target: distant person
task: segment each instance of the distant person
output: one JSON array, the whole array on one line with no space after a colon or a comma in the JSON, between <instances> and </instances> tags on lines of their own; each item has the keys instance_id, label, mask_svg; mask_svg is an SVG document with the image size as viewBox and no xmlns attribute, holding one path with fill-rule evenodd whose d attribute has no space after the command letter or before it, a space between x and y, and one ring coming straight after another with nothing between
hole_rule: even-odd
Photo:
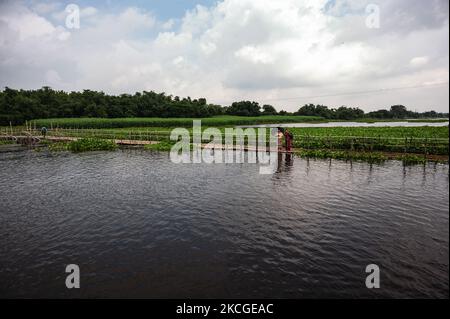
<instances>
[{"instance_id":1,"label":"distant person","mask_svg":"<svg viewBox=\"0 0 450 319\"><path fill-rule=\"evenodd\" d=\"M47 130L47 128L46 127L42 127L41 129L41 133L44 139L46 138Z\"/></svg>"},{"instance_id":2,"label":"distant person","mask_svg":"<svg viewBox=\"0 0 450 319\"><path fill-rule=\"evenodd\" d=\"M282 150L284 134L284 130L280 127L278 127L278 135L277 133L278 141L278 150L280 151Z\"/></svg>"},{"instance_id":3,"label":"distant person","mask_svg":"<svg viewBox=\"0 0 450 319\"><path fill-rule=\"evenodd\" d=\"M285 141L286 149L287 152L292 152L292 147L293 135L287 128L284 132Z\"/></svg>"}]
</instances>

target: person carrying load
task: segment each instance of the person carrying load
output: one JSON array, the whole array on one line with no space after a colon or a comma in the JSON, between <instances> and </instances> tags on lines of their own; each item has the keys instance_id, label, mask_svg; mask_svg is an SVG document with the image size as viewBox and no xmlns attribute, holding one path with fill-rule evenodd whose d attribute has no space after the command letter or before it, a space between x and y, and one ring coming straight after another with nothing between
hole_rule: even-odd
<instances>
[{"instance_id":1,"label":"person carrying load","mask_svg":"<svg viewBox=\"0 0 450 319\"><path fill-rule=\"evenodd\" d=\"M286 152L292 152L292 150L293 134L287 129L284 130L285 144Z\"/></svg>"},{"instance_id":2,"label":"person carrying load","mask_svg":"<svg viewBox=\"0 0 450 319\"><path fill-rule=\"evenodd\" d=\"M278 140L278 151L281 151L282 150L283 142L284 133L284 129L280 127L277 128L278 130L277 136Z\"/></svg>"}]
</instances>

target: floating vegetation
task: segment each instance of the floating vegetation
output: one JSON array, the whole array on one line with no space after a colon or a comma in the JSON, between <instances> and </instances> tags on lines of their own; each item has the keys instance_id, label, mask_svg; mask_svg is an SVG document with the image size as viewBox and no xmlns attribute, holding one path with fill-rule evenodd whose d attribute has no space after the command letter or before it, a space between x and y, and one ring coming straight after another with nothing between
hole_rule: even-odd
<instances>
[{"instance_id":1,"label":"floating vegetation","mask_svg":"<svg viewBox=\"0 0 450 319\"><path fill-rule=\"evenodd\" d=\"M0 141L0 145L8 145L15 144L17 143L13 140L5 140L1 139Z\"/></svg>"},{"instance_id":2,"label":"floating vegetation","mask_svg":"<svg viewBox=\"0 0 450 319\"><path fill-rule=\"evenodd\" d=\"M315 158L327 158L345 160L359 160L366 161L372 163L379 163L384 161L388 159L388 157L382 153L378 152L355 152L343 151L321 150L300 150L297 154L302 157Z\"/></svg>"},{"instance_id":3,"label":"floating vegetation","mask_svg":"<svg viewBox=\"0 0 450 319\"><path fill-rule=\"evenodd\" d=\"M320 149L322 150L301 150L295 153L298 155L305 158L314 158L331 159L346 160L365 161L371 163L381 163L387 160L396 160L401 161L405 165L416 165L420 164L423 165L429 162L444 163L448 163L448 160L436 159L429 159L423 155L411 154L399 154L393 155L387 154L380 152L361 152L339 151L335 151Z\"/></svg>"},{"instance_id":4,"label":"floating vegetation","mask_svg":"<svg viewBox=\"0 0 450 319\"><path fill-rule=\"evenodd\" d=\"M422 156L415 155L411 154L405 154L400 156L399 155L396 159L402 161L404 165L405 165L426 164L428 161L426 157Z\"/></svg>"},{"instance_id":5,"label":"floating vegetation","mask_svg":"<svg viewBox=\"0 0 450 319\"><path fill-rule=\"evenodd\" d=\"M144 146L145 151L146 150L163 151L170 151L175 142L165 141L163 141L156 144L149 144Z\"/></svg>"},{"instance_id":6,"label":"floating vegetation","mask_svg":"<svg viewBox=\"0 0 450 319\"><path fill-rule=\"evenodd\" d=\"M116 150L118 146L117 146L115 142L109 140L99 139L83 138L78 140L69 142L67 145L67 149L75 153L91 151L109 151Z\"/></svg>"},{"instance_id":7,"label":"floating vegetation","mask_svg":"<svg viewBox=\"0 0 450 319\"><path fill-rule=\"evenodd\" d=\"M48 144L48 149L53 152L66 151L68 151L68 148L69 142L57 142L51 143L52 142L48 143L44 143L44 144Z\"/></svg>"}]
</instances>

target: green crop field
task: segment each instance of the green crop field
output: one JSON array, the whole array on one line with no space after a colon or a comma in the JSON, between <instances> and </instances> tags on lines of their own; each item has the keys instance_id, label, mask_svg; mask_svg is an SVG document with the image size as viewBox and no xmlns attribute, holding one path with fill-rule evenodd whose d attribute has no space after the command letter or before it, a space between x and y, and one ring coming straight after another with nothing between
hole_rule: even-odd
<instances>
[{"instance_id":1,"label":"green crop field","mask_svg":"<svg viewBox=\"0 0 450 319\"><path fill-rule=\"evenodd\" d=\"M294 135L293 146L298 149L311 150L342 150L370 152L395 152L421 154L448 155L449 149L449 126L434 127L425 125L418 127L324 127L288 128ZM48 136L61 136L103 139L147 140L168 142L172 127L185 126L192 133L192 119L177 119L133 118L131 119L57 119L59 124L51 129L53 122L44 122L49 120L36 120L36 128L46 125L49 129ZM263 116L255 118L228 116L202 119L202 130L212 126L219 128L223 134L226 127L233 127L239 124L255 124L255 121L271 123L285 121L290 122L311 121L316 118L307 117L279 116ZM18 136L24 128L17 127ZM4 128L3 133L7 134L10 128ZM94 126L98 128L82 128L86 125L88 127ZM38 129L35 135L41 134ZM204 143L210 140L203 140ZM112 125L111 129L108 125Z\"/></svg>"},{"instance_id":2,"label":"green crop field","mask_svg":"<svg viewBox=\"0 0 450 319\"><path fill-rule=\"evenodd\" d=\"M101 128L116 128L139 127L191 127L194 120L201 120L203 126L225 126L246 125L280 123L318 122L325 120L322 117L310 116L263 116L251 117L229 116L216 116L218 117L200 118L67 118L45 119L39 119L31 121L32 126L40 127L44 126L48 128Z\"/></svg>"},{"instance_id":3,"label":"green crop field","mask_svg":"<svg viewBox=\"0 0 450 319\"><path fill-rule=\"evenodd\" d=\"M380 151L428 154L447 155L449 151L449 142L448 137L449 131L448 127L425 127L350 127L328 128L294 128L290 129L294 134L294 147L306 149L330 149L364 151Z\"/></svg>"},{"instance_id":4,"label":"green crop field","mask_svg":"<svg viewBox=\"0 0 450 319\"><path fill-rule=\"evenodd\" d=\"M449 128L446 126L441 127L421 126L419 127L319 127L297 128L288 128L297 136L333 136L340 137L344 136L349 137L372 137L395 138L444 138L448 139L449 135Z\"/></svg>"}]
</instances>

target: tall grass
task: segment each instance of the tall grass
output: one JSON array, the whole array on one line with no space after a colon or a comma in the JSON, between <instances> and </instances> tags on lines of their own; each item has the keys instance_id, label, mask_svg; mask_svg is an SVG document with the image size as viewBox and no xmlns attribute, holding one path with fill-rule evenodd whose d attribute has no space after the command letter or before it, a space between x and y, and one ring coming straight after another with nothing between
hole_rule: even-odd
<instances>
[{"instance_id":1,"label":"tall grass","mask_svg":"<svg viewBox=\"0 0 450 319\"><path fill-rule=\"evenodd\" d=\"M373 128L351 127L342 127L338 128L317 128L291 129L294 133L294 147L306 149L321 149L363 151L379 151L428 154L445 155L449 153L448 127L381 127Z\"/></svg>"},{"instance_id":2,"label":"tall grass","mask_svg":"<svg viewBox=\"0 0 450 319\"><path fill-rule=\"evenodd\" d=\"M297 128L289 128L296 136L326 136L361 137L373 137L377 138L381 137L394 138L440 138L449 139L449 126L437 127L428 126L424 125L425 126L413 127L319 127Z\"/></svg>"},{"instance_id":3,"label":"tall grass","mask_svg":"<svg viewBox=\"0 0 450 319\"><path fill-rule=\"evenodd\" d=\"M31 121L31 125L38 127L57 128L115 128L138 127L192 127L193 120L202 120L202 125L209 126L225 126L267 124L306 122L317 122L325 120L321 117L311 116L265 116L251 117L229 116L219 116L207 118L162 118L66 118L44 119L39 119Z\"/></svg>"}]
</instances>

